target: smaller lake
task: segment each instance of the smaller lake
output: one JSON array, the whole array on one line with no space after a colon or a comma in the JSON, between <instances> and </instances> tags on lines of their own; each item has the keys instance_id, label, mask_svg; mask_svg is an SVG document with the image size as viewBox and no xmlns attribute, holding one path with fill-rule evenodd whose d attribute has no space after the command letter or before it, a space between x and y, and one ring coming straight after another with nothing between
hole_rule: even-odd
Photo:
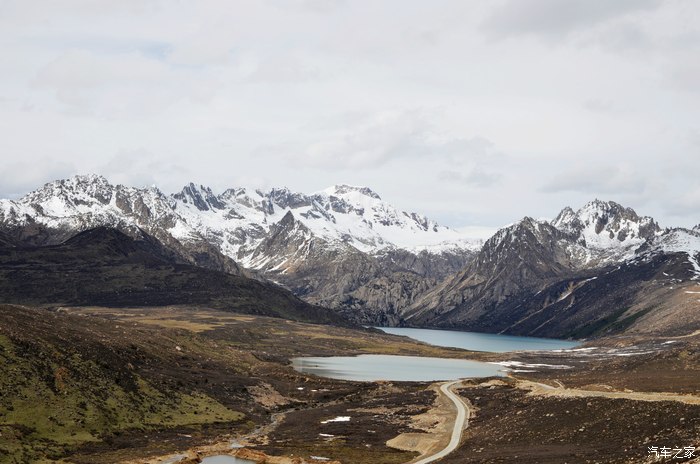
<instances>
[{"instance_id":1,"label":"smaller lake","mask_svg":"<svg viewBox=\"0 0 700 464\"><path fill-rule=\"evenodd\" d=\"M427 381L450 380L462 378L477 377L502 376L502 366L483 362L457 359L419 357L411 356L376 355L361 355L359 356L312 357L301 357L292 359L294 369L302 373L343 380L368 381L388 380L393 381Z\"/></svg>"},{"instance_id":2,"label":"smaller lake","mask_svg":"<svg viewBox=\"0 0 700 464\"><path fill-rule=\"evenodd\" d=\"M492 352L501 352L531 350L545 350L568 349L578 346L581 342L554 339L469 332L429 329L384 327L375 327L390 334L407 336L416 340L438 346L458 348L477 351Z\"/></svg>"},{"instance_id":3,"label":"smaller lake","mask_svg":"<svg viewBox=\"0 0 700 464\"><path fill-rule=\"evenodd\" d=\"M252 461L246 460L226 455L219 455L217 456L212 456L206 457L202 460L202 464L256 464Z\"/></svg>"}]
</instances>

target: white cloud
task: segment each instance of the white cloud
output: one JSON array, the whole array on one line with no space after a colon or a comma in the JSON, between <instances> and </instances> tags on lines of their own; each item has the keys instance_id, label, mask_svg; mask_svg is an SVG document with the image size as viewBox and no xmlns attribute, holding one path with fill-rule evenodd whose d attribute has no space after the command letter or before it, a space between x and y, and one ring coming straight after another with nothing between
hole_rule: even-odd
<instances>
[{"instance_id":1,"label":"white cloud","mask_svg":"<svg viewBox=\"0 0 700 464\"><path fill-rule=\"evenodd\" d=\"M289 54L279 56L268 56L258 59L255 64L255 68L247 77L250 82L257 83L283 83L306 82L320 79L322 77L320 71L312 65L304 62L304 60Z\"/></svg>"},{"instance_id":2,"label":"white cloud","mask_svg":"<svg viewBox=\"0 0 700 464\"><path fill-rule=\"evenodd\" d=\"M620 0L610 1L588 0L571 0L567 1L553 0L507 0L486 19L483 24L483 30L490 36L496 38L524 35L531 35L549 40L562 39L573 33L637 12L655 8L659 6L660 0Z\"/></svg>"},{"instance_id":3,"label":"white cloud","mask_svg":"<svg viewBox=\"0 0 700 464\"><path fill-rule=\"evenodd\" d=\"M57 179L65 178L76 174L76 167L69 162L43 157L37 160L25 161L3 162L3 166L0 169L0 198L17 198L41 186L47 182Z\"/></svg>"},{"instance_id":4,"label":"white cloud","mask_svg":"<svg viewBox=\"0 0 700 464\"><path fill-rule=\"evenodd\" d=\"M482 137L462 138L441 133L430 120L440 116L439 112L418 109L406 110L395 110L369 114L351 113L337 116L316 127L317 130L307 143L299 140L291 140L281 144L262 146L257 152L263 156L285 158L289 165L312 167L330 170L347 168L351 169L368 170L380 168L393 161L409 163L418 158L429 159L436 167L441 166L446 170L461 169L469 174L458 174L454 172L442 178L456 180L455 176L459 176L462 182L478 185L491 184L498 177L484 169L495 158L504 156L496 150L492 142ZM313 126L306 126L310 131Z\"/></svg>"},{"instance_id":5,"label":"white cloud","mask_svg":"<svg viewBox=\"0 0 700 464\"><path fill-rule=\"evenodd\" d=\"M167 70L163 64L146 58L136 53L120 54L108 56L103 56L90 52L79 50L72 50L66 52L39 71L36 80L36 84L63 90L86 89L116 84L125 85L143 85L152 86L157 85L167 76Z\"/></svg>"},{"instance_id":6,"label":"white cloud","mask_svg":"<svg viewBox=\"0 0 700 464\"><path fill-rule=\"evenodd\" d=\"M650 185L649 181L640 175L638 171L628 166L604 165L590 166L578 165L554 176L546 182L542 188L542 192L553 193L569 191L585 193L592 196L599 195L641 193Z\"/></svg>"},{"instance_id":7,"label":"white cloud","mask_svg":"<svg viewBox=\"0 0 700 464\"><path fill-rule=\"evenodd\" d=\"M177 80L163 63L148 58L136 53L122 53L106 56L82 50L69 50L40 69L32 82L37 88L50 90L58 101L64 105L68 110L89 115L110 117L117 116L130 118L136 115L157 112L177 102L179 96L172 89L177 86Z\"/></svg>"},{"instance_id":8,"label":"white cloud","mask_svg":"<svg viewBox=\"0 0 700 464\"><path fill-rule=\"evenodd\" d=\"M565 204L578 205L596 196L620 200L681 225L698 224L697 215L667 208L698 188L699 158L687 134L697 132L700 110L695 63L700 47L700 6L697 2L510 0L495 3L470 0L353 2L330 0L206 0L191 2L69 0L61 2L2 1L0 20L0 178L5 196L75 172L99 171L122 183L157 183L165 190L176 190L191 180L221 189L238 183L276 185L311 191L336 183L368 184L404 209L416 209L451 225L502 225L526 215L553 215Z\"/></svg>"},{"instance_id":9,"label":"white cloud","mask_svg":"<svg viewBox=\"0 0 700 464\"><path fill-rule=\"evenodd\" d=\"M460 170L451 170L439 172L438 179L481 188L485 187L489 187L493 185L501 178L500 174L494 171L487 171L480 167L475 167L463 172Z\"/></svg>"}]
</instances>

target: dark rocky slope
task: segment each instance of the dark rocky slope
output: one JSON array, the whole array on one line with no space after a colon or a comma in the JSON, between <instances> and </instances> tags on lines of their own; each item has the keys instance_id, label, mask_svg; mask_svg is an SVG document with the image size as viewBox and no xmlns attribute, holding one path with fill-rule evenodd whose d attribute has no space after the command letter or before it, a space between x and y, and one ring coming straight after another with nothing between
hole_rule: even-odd
<instances>
[{"instance_id":1,"label":"dark rocky slope","mask_svg":"<svg viewBox=\"0 0 700 464\"><path fill-rule=\"evenodd\" d=\"M174 252L143 231L137 240L115 229L101 227L85 231L58 245L38 247L0 247L0 302L39 305L153 306L176 305L199 305L239 312L287 318L300 321L347 324L345 320L333 311L306 303L273 283L256 281L245 277L190 265Z\"/></svg>"}]
</instances>

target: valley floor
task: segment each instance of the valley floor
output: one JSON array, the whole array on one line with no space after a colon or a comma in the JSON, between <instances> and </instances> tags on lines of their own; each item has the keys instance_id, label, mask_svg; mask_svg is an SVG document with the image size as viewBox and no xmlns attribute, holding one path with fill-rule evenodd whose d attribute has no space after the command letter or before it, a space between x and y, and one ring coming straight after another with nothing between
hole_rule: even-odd
<instances>
[{"instance_id":1,"label":"valley floor","mask_svg":"<svg viewBox=\"0 0 700 464\"><path fill-rule=\"evenodd\" d=\"M502 363L518 371L505 378L466 380L454 390L469 407L470 417L460 447L440 461L446 463L650 462L649 447L700 447L700 337L620 337L592 342L580 348L556 352L482 353L435 347L371 331L354 330L196 308L35 308L0 305L0 462L132 463L163 462L164 457L189 453L189 460L230 449L233 439L245 446L246 456L271 462L314 462L312 455L347 463L408 463L449 443L455 411L435 384L415 382L360 382L338 381L299 374L289 367L289 358L302 355L398 354L476 359ZM339 417L350 417L348 421L331 421Z\"/></svg>"}]
</instances>

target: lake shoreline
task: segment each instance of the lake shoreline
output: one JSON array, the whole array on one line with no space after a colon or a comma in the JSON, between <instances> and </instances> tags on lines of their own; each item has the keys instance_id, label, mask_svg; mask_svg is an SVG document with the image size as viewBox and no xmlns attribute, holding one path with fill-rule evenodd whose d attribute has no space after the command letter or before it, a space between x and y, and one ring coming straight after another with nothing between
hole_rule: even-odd
<instances>
[{"instance_id":1,"label":"lake shoreline","mask_svg":"<svg viewBox=\"0 0 700 464\"><path fill-rule=\"evenodd\" d=\"M495 353L503 353L525 351L549 351L557 349L571 349L581 345L585 341L555 339L551 338L519 336L445 329L402 327L381 327L377 326L373 328L390 335L405 336L418 341L445 348L457 348L472 351Z\"/></svg>"}]
</instances>

